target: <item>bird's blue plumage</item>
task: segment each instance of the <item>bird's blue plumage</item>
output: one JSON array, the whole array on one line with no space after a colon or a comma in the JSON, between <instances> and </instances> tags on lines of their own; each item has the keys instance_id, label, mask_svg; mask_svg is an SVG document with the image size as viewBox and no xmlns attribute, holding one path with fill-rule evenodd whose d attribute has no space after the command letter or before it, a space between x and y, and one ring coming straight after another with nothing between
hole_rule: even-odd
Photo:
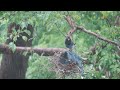
<instances>
[{"instance_id":1,"label":"bird's blue plumage","mask_svg":"<svg viewBox=\"0 0 120 90\"><path fill-rule=\"evenodd\" d=\"M74 44L71 39L70 37L66 37L65 42L66 47L70 49L72 49L74 45Z\"/></svg>"},{"instance_id":2,"label":"bird's blue plumage","mask_svg":"<svg viewBox=\"0 0 120 90\"><path fill-rule=\"evenodd\" d=\"M81 72L81 74L82 76L84 72L83 67L82 58L74 53L75 52L67 51L63 54L63 58L61 58L60 62L63 64L70 64L70 62L72 62L78 65L79 68Z\"/></svg>"}]
</instances>

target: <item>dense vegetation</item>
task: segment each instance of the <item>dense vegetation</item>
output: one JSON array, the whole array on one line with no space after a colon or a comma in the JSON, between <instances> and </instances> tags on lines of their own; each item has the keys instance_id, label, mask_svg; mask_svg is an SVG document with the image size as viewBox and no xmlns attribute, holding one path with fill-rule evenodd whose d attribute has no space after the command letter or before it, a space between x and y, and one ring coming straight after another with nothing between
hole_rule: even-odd
<instances>
[{"instance_id":1,"label":"dense vegetation","mask_svg":"<svg viewBox=\"0 0 120 90\"><path fill-rule=\"evenodd\" d=\"M120 42L120 28L117 22L117 25L116 22L116 17L119 16L120 12L116 11L68 11L70 12L64 11L65 12L61 11L62 12L56 11L0 11L0 42L1 44L5 42L7 38L7 27L10 23L15 22L23 27L29 24L33 25L35 29L34 33L33 46L33 47L48 48L66 48L64 42L65 38L62 33L64 33L65 36L70 29L69 25L66 21L64 17L65 15L69 14L76 23L78 25L85 27L86 29L101 35L102 36L107 38L118 43ZM117 53L118 51L117 47L113 45L107 43L101 40L100 40L93 36L79 31L73 34L73 42L74 40L76 46L74 51L79 55L85 58L87 58L87 62L88 63L84 64L85 76L86 79L99 79L103 78L108 79L116 79L120 78L120 55ZM57 73L51 70L51 69L53 65L50 61L51 57L40 56L34 53L30 56L29 61L29 66L27 70L26 77L28 79L44 79L59 78L59 75L55 74ZM96 43L100 43L99 44L96 48L96 53L94 54L88 54L89 51L90 53L90 48L94 46ZM67 76L64 78L73 78L75 79L80 78L79 75L70 75L72 76ZM2 57L2 53L0 56L0 61Z\"/></svg>"}]
</instances>

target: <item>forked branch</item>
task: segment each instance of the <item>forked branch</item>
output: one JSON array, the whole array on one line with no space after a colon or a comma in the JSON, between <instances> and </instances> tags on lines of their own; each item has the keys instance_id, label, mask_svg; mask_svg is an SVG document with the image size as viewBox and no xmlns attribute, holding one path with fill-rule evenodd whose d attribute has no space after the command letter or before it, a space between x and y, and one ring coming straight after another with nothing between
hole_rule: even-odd
<instances>
[{"instance_id":1,"label":"forked branch","mask_svg":"<svg viewBox=\"0 0 120 90\"><path fill-rule=\"evenodd\" d=\"M90 31L90 30L85 29L83 26L77 26L74 22L70 17L71 16L66 16L66 18L65 16L66 20L68 23L72 28L69 32L68 35L71 37L74 32L78 30L79 30L86 33L94 36L99 39L104 41L110 44L112 44L116 46L119 46L120 48L120 45L118 43L108 39L100 35Z\"/></svg>"}]
</instances>

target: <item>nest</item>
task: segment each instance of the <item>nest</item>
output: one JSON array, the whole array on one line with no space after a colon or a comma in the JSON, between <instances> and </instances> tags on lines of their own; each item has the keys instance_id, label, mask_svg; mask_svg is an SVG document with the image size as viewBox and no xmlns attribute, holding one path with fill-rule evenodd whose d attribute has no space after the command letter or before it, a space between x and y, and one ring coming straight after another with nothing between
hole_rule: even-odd
<instances>
[{"instance_id":1,"label":"nest","mask_svg":"<svg viewBox=\"0 0 120 90\"><path fill-rule=\"evenodd\" d=\"M63 53L55 53L53 57L51 58L51 62L52 62L54 66L53 65L52 70L56 72L57 75L61 75L59 76L62 77L62 78L66 76L68 76L72 74L76 74L74 73L80 74L81 72L80 68L79 68L78 64L77 64L74 62L68 59L66 59Z\"/></svg>"}]
</instances>

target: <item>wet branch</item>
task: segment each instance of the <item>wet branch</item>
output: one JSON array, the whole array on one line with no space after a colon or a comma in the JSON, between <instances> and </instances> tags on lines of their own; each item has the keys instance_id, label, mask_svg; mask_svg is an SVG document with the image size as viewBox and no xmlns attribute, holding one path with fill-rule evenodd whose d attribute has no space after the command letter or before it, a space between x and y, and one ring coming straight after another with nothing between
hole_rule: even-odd
<instances>
[{"instance_id":1,"label":"wet branch","mask_svg":"<svg viewBox=\"0 0 120 90\"><path fill-rule=\"evenodd\" d=\"M70 30L70 32L69 36L73 36L72 35L75 31L79 30L86 33L94 36L99 39L104 41L110 44L112 44L116 46L119 46L120 48L120 45L117 43L104 37L100 35L90 31L91 30L86 30L85 28L81 26L77 26L74 22L70 17L71 16L66 16L66 18L65 16L66 20L70 26L71 26L72 30ZM73 30L73 28L74 28L74 29Z\"/></svg>"},{"instance_id":2,"label":"wet branch","mask_svg":"<svg viewBox=\"0 0 120 90\"><path fill-rule=\"evenodd\" d=\"M24 47L16 47L16 49L15 53L22 53L26 51L29 52L33 52L39 54L37 55L48 56L52 56L56 53L62 53L66 51L66 49L62 48L38 48ZM9 45L1 44L0 47L0 52L4 54L11 54L12 52L12 50L7 46Z\"/></svg>"}]
</instances>

